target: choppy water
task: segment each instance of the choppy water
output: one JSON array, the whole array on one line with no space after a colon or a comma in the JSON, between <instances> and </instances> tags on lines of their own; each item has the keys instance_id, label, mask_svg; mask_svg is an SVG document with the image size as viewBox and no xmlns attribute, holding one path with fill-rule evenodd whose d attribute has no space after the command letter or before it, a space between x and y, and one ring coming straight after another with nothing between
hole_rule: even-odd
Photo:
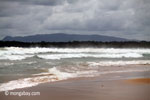
<instances>
[{"instance_id":1,"label":"choppy water","mask_svg":"<svg viewBox=\"0 0 150 100\"><path fill-rule=\"evenodd\" d=\"M8 48L0 48L0 91L10 90L18 88L22 88L27 87L34 86L41 83L56 81L63 80L71 78L80 77L90 77L97 76L102 74L124 72L145 71L150 71L150 49L129 49L99 48L22 48L10 47ZM141 65L142 66L137 66L137 65Z\"/></svg>"}]
</instances>

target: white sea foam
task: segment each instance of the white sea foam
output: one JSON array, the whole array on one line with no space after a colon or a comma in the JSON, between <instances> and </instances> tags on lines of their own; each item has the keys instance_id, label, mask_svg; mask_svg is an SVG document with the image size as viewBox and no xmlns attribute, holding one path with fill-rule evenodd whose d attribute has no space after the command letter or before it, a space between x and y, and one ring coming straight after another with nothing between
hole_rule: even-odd
<instances>
[{"instance_id":1,"label":"white sea foam","mask_svg":"<svg viewBox=\"0 0 150 100\"><path fill-rule=\"evenodd\" d=\"M34 55L32 56L38 55L39 58L46 59L54 59L71 58L75 58L88 57L105 58L124 58L122 57L129 58L139 58L143 57L143 54L150 54L150 49L124 49L106 48L37 48L25 48L9 47L10 48L5 48L5 50L0 50L0 60L6 59L11 60L20 60L25 59L29 56ZM46 55L42 54L40 53L46 53Z\"/></svg>"},{"instance_id":2,"label":"white sea foam","mask_svg":"<svg viewBox=\"0 0 150 100\"><path fill-rule=\"evenodd\" d=\"M72 66L67 67L65 66L66 69L61 70L58 66L48 69L48 71L43 73L35 74L32 77L28 78L20 79L1 84L0 87L0 91L3 91L17 89L22 88L35 86L41 83L43 83L57 81L78 77L91 77L102 74L113 73L127 72L142 71L147 71L147 68L144 69L143 67L137 68L125 68L129 66L123 67L116 67L114 66L131 65L150 65L150 60L138 60L135 58L139 58L141 59L144 55L145 54L150 54L150 49L124 49L104 48L55 48L23 48L12 47L8 48L3 49L5 50L0 50L0 60L22 60L27 58L30 57L36 56L43 59L49 59L58 60L66 58L84 58L88 57L97 58L133 58L132 61L129 59L131 61L122 61L124 60L116 61L90 61L84 62L83 67L81 63L77 66L73 65L73 69ZM22 62L22 64L34 64L38 62L34 61L36 62L32 61L30 62ZM8 65L10 64L5 64ZM105 67L100 67L103 66ZM109 67L112 66L114 67Z\"/></svg>"},{"instance_id":3,"label":"white sea foam","mask_svg":"<svg viewBox=\"0 0 150 100\"><path fill-rule=\"evenodd\" d=\"M84 75L86 75L86 77L93 77L94 74L91 74L97 71L78 71L75 73L62 72L55 67L52 68L50 68L47 73L41 73L32 75L35 77L30 78L26 78L17 80L9 81L11 82L4 83L0 85L0 92L2 91L6 91L11 90L23 88L35 86L42 83L51 82L57 81L64 80L71 78L80 77Z\"/></svg>"},{"instance_id":4,"label":"white sea foam","mask_svg":"<svg viewBox=\"0 0 150 100\"><path fill-rule=\"evenodd\" d=\"M50 68L49 71L48 69L49 73L56 75L59 80L67 79L73 77L77 76L76 75L69 73L59 71L56 67L52 67L54 68Z\"/></svg>"},{"instance_id":5,"label":"white sea foam","mask_svg":"<svg viewBox=\"0 0 150 100\"><path fill-rule=\"evenodd\" d=\"M14 63L3 63L4 66L10 66L14 65Z\"/></svg>"},{"instance_id":6,"label":"white sea foam","mask_svg":"<svg viewBox=\"0 0 150 100\"><path fill-rule=\"evenodd\" d=\"M28 87L30 87L38 85L38 83L32 82L34 83L28 81L32 78L27 78L25 79L21 79L12 81L5 83L1 84L0 87L0 91L5 91L17 89Z\"/></svg>"},{"instance_id":7,"label":"white sea foam","mask_svg":"<svg viewBox=\"0 0 150 100\"><path fill-rule=\"evenodd\" d=\"M102 53L150 53L150 49L123 49L107 48L37 48L39 47L35 48L24 48L12 47L8 47L10 48L5 48L7 51L2 50L0 51L6 54L28 54L43 53L53 52L60 53L80 53L84 52L88 53L92 52L99 53L97 52Z\"/></svg>"},{"instance_id":8,"label":"white sea foam","mask_svg":"<svg viewBox=\"0 0 150 100\"><path fill-rule=\"evenodd\" d=\"M21 60L31 57L33 57L33 55L2 55L4 56L0 56L0 59L3 60Z\"/></svg>"},{"instance_id":9,"label":"white sea foam","mask_svg":"<svg viewBox=\"0 0 150 100\"><path fill-rule=\"evenodd\" d=\"M92 77L104 74L114 73L131 72L139 72L146 71L150 70L150 67L149 69L145 68L139 69L134 69L118 70L114 70L108 69L105 71L100 72L96 70L90 70L80 71L80 70L73 72L75 73L63 72L61 71L55 67L48 69L48 72L36 74L33 75L33 77L29 78L20 79L7 82L8 83L4 83L0 85L0 92L5 91L7 91L17 89L29 87L35 86L39 84L49 82L53 82L57 81L64 80L72 78L81 77Z\"/></svg>"},{"instance_id":10,"label":"white sea foam","mask_svg":"<svg viewBox=\"0 0 150 100\"><path fill-rule=\"evenodd\" d=\"M143 55L136 53L127 53L125 54L58 54L44 55L36 55L40 58L45 59L54 59L55 61L55 59L70 58L80 58L87 57L102 58L139 58L143 57Z\"/></svg>"},{"instance_id":11,"label":"white sea foam","mask_svg":"<svg viewBox=\"0 0 150 100\"><path fill-rule=\"evenodd\" d=\"M150 65L150 60L136 60L132 61L107 61L93 62L88 62L88 65L91 66L116 66L129 65Z\"/></svg>"},{"instance_id":12,"label":"white sea foam","mask_svg":"<svg viewBox=\"0 0 150 100\"><path fill-rule=\"evenodd\" d=\"M1 84L0 87L0 91L4 91L18 89L22 88L35 86L41 83L51 82L56 81L64 80L70 78L77 77L73 74L65 72L61 72L55 67L51 68L50 67L49 71L50 72L37 74L33 75L36 76L31 78L26 78L12 81L5 83Z\"/></svg>"},{"instance_id":13,"label":"white sea foam","mask_svg":"<svg viewBox=\"0 0 150 100\"><path fill-rule=\"evenodd\" d=\"M52 68L50 68L46 74L46 72L44 73L34 74L33 76L35 77L30 78L26 78L17 80L9 81L11 82L4 83L0 85L0 91L5 91L17 89L29 87L35 86L42 83L51 82L57 81L64 80L71 78L80 77L86 74L87 74L86 77L91 77L95 74L91 74L95 72L96 71L78 71L75 73L73 73L63 72L59 70L55 67Z\"/></svg>"},{"instance_id":14,"label":"white sea foam","mask_svg":"<svg viewBox=\"0 0 150 100\"><path fill-rule=\"evenodd\" d=\"M71 78L82 77L91 77L103 74L114 73L131 72L143 71L147 71L150 70L150 68L148 67L139 67L134 68L128 67L129 68L123 67L114 67L116 68L110 67L102 67L105 69L103 70L100 68L100 70L96 69L99 67L94 68L95 66L105 66L119 65L141 64L150 64L150 60L145 60L147 61L141 60L138 61L111 61L91 62L87 62L88 65L85 67L91 67L90 69L86 68L86 70L83 70L83 68L80 69L80 67L77 69L73 71L71 70L73 69L69 67L68 71L67 72L61 71L58 66L48 69L48 72L41 73L37 74L34 74L33 77L29 78L27 78L16 80L1 84L0 87L0 91L12 90L22 88L35 86L42 83L58 81L67 79Z\"/></svg>"},{"instance_id":15,"label":"white sea foam","mask_svg":"<svg viewBox=\"0 0 150 100\"><path fill-rule=\"evenodd\" d=\"M30 61L26 62L22 62L22 64L29 64L27 65L35 64L38 62L36 61Z\"/></svg>"}]
</instances>

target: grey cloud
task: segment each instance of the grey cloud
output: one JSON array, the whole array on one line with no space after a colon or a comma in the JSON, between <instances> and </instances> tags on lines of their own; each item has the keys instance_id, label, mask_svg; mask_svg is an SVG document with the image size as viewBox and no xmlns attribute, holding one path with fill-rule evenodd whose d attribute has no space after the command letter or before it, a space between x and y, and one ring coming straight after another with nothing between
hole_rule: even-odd
<instances>
[{"instance_id":1,"label":"grey cloud","mask_svg":"<svg viewBox=\"0 0 150 100\"><path fill-rule=\"evenodd\" d=\"M60 5L64 4L65 2L72 3L70 4L80 1L78 0L0 0L0 1L5 2L17 2L26 4L39 5L47 5L51 6Z\"/></svg>"},{"instance_id":2,"label":"grey cloud","mask_svg":"<svg viewBox=\"0 0 150 100\"><path fill-rule=\"evenodd\" d=\"M75 6L68 6L63 8L61 12L65 12L65 15L61 16L63 15L57 14L53 14L53 16L49 16L51 17L46 21L47 28L48 27L51 29L55 28L64 29L68 27L68 28L76 30L76 29L87 30L91 30L91 31L95 30L100 31L109 30L107 31L114 30L120 30L125 28L124 24L129 20L128 16L130 16L130 12L124 11L120 11L120 9L116 11L117 10L113 11L112 12L112 8L110 11L111 6L113 6L114 8L115 5L118 6L117 4L113 5L106 3L108 2L100 2L97 0L97 2L90 0L88 0L90 1L84 4L79 4ZM92 6L90 8L90 5L94 5ZM110 9L105 9L107 7ZM59 8L54 8L57 9L61 9ZM68 11L69 8L69 13ZM106 5L108 4L108 6ZM54 26L51 26L52 25Z\"/></svg>"},{"instance_id":3,"label":"grey cloud","mask_svg":"<svg viewBox=\"0 0 150 100\"><path fill-rule=\"evenodd\" d=\"M149 34L150 28L149 30L150 24L150 15L149 11L150 7L150 1L148 0L12 0L0 0L0 36L13 35L23 35L38 34L42 34L56 32L67 32L84 34L86 33L99 34L115 36L124 37L126 38L143 39L147 40L150 39Z\"/></svg>"},{"instance_id":4,"label":"grey cloud","mask_svg":"<svg viewBox=\"0 0 150 100\"><path fill-rule=\"evenodd\" d=\"M135 3L136 7L135 5L135 10L136 14L135 12L136 20L136 22L138 22L143 25L146 26L150 26L150 19L149 21L150 17L150 11L149 13L150 5L150 0L137 0L139 1Z\"/></svg>"}]
</instances>

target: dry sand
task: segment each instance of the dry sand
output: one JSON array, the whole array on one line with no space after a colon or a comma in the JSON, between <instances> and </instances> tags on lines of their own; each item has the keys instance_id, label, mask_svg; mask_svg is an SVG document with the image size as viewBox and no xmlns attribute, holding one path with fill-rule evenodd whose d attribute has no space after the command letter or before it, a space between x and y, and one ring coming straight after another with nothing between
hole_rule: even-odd
<instances>
[{"instance_id":1,"label":"dry sand","mask_svg":"<svg viewBox=\"0 0 150 100\"><path fill-rule=\"evenodd\" d=\"M40 95L38 96L20 96L22 97L16 96L9 96L11 95L6 96L3 91L0 94L0 100L150 100L150 78L141 78L138 76L145 75L145 72L141 73L139 72L135 72L137 73L124 73L102 76L104 77L85 78L72 79L64 81L49 83L40 84L40 85L34 87L15 90L12 91L19 92L25 91L28 92L40 92ZM110 80L106 78L110 78L111 77L117 77L115 78ZM136 78L133 77L137 76L136 77Z\"/></svg>"}]
</instances>

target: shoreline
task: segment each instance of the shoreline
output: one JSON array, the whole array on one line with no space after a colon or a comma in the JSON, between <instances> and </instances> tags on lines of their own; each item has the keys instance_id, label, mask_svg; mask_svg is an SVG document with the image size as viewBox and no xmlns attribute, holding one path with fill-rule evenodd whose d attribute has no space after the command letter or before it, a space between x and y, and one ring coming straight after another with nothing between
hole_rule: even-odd
<instances>
[{"instance_id":1,"label":"shoreline","mask_svg":"<svg viewBox=\"0 0 150 100\"><path fill-rule=\"evenodd\" d=\"M78 78L60 81L56 82L46 83L41 84L33 87L20 89L13 90L10 92L24 92L22 91L31 92L40 92L40 95L38 96L11 96L9 95L7 96L3 93L5 92L0 92L0 96L1 100L19 100L21 99L26 100L26 99L30 100L34 99L38 100L45 99L60 100L106 100L149 100L150 98L150 94L149 96L150 90L150 74L147 72L137 72L131 73L127 72L129 73L121 73L106 75L99 77L82 78ZM109 80L106 78L111 78L109 77L115 77L116 79ZM147 82L148 80L148 84Z\"/></svg>"}]
</instances>

